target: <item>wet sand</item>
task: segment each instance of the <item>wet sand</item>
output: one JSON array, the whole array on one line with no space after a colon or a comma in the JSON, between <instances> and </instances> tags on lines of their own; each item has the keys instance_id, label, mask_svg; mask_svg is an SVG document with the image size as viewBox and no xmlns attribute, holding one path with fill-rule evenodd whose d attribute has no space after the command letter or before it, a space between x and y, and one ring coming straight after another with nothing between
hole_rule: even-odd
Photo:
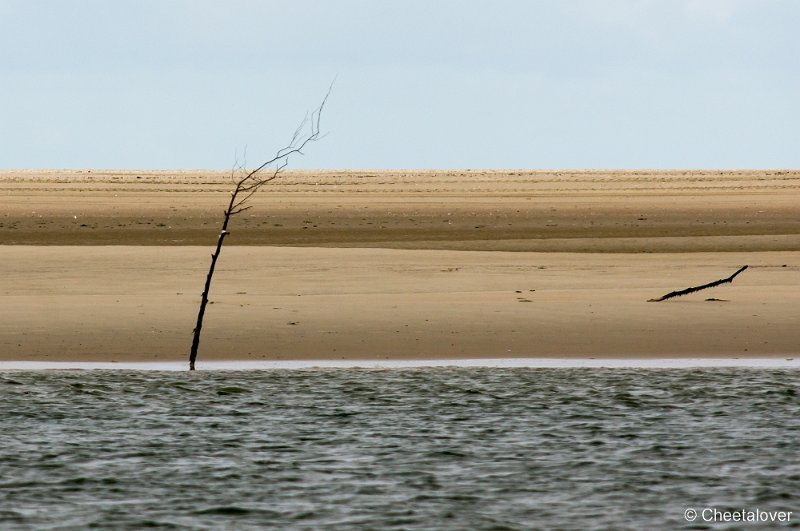
<instances>
[{"instance_id":1,"label":"wet sand","mask_svg":"<svg viewBox=\"0 0 800 531\"><path fill-rule=\"evenodd\" d=\"M235 219L215 276L199 360L394 359L569 357L787 357L798 353L800 286L800 172L312 172L290 173L259 195L252 210ZM0 171L2 201L0 287L0 360L145 361L181 360L187 356L199 298L227 191L228 174L204 172L68 172ZM645 302L670 291L726 277L745 263L752 266L732 283L667 302Z\"/></svg>"}]
</instances>

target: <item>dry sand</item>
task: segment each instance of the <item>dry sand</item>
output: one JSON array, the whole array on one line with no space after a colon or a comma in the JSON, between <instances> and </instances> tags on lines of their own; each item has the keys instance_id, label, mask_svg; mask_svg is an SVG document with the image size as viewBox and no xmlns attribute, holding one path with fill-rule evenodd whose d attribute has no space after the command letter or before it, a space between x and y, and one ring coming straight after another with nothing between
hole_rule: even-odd
<instances>
[{"instance_id":1,"label":"dry sand","mask_svg":"<svg viewBox=\"0 0 800 531\"><path fill-rule=\"evenodd\" d=\"M252 210L235 219L215 277L199 359L353 359L515 357L782 357L798 355L800 288L800 171L688 172L327 172L290 173L259 195ZM0 360L165 361L187 357L200 293L228 191L228 175L208 172L0 171L1 215ZM662 303L645 302L666 292L723 278L745 264L751 265L734 283Z\"/></svg>"}]
</instances>

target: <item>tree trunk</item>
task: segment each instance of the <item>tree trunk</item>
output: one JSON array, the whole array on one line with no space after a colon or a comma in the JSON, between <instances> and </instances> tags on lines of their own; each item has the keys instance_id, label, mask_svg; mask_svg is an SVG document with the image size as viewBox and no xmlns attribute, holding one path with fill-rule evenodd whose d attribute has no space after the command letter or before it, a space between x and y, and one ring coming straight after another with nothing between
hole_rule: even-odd
<instances>
[{"instance_id":1,"label":"tree trunk","mask_svg":"<svg viewBox=\"0 0 800 531\"><path fill-rule=\"evenodd\" d=\"M230 218L235 215L249 209L252 205L247 204L250 198L263 186L276 179L287 165L290 156L303 154L303 148L310 143L317 141L320 137L319 126L322 112L333 85L332 83L319 107L303 120L300 125L295 131L290 143L278 151L274 157L264 162L255 169L246 173L240 178L235 178L236 170L245 172L244 166L235 165L232 171L231 179L235 185L227 208L224 212L224 220L220 231L207 276L194 330L189 360L189 370L194 372L205 311L208 301L211 283L215 269L225 238L229 234L227 229ZM275 168L269 171L270 175L262 175L262 170L266 173L268 167L273 164ZM310 130L307 135L301 134L307 124ZM242 198L236 198L241 194Z\"/></svg>"},{"instance_id":2,"label":"tree trunk","mask_svg":"<svg viewBox=\"0 0 800 531\"><path fill-rule=\"evenodd\" d=\"M224 221L218 239L215 251L211 256L211 262L201 299L196 325L193 331L193 338L189 360L189 371L195 370L195 362L199 347L200 336L206 307L208 303L208 298L213 275L215 270L215 266L220 254L225 237L229 234L227 228L238 191L237 189L232 195L228 209L224 212Z\"/></svg>"}]
</instances>

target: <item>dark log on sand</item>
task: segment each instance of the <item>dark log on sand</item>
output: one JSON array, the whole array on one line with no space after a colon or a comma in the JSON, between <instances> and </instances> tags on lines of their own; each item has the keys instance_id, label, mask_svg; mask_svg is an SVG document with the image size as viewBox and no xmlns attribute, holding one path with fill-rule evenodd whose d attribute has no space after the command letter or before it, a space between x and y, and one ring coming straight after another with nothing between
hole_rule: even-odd
<instances>
[{"instance_id":1,"label":"dark log on sand","mask_svg":"<svg viewBox=\"0 0 800 531\"><path fill-rule=\"evenodd\" d=\"M730 276L726 278L702 285L688 288L668 293L657 299L649 299L648 302L660 302L675 297L681 296L717 286L726 283L731 283L735 277L749 267L746 264Z\"/></svg>"}]
</instances>

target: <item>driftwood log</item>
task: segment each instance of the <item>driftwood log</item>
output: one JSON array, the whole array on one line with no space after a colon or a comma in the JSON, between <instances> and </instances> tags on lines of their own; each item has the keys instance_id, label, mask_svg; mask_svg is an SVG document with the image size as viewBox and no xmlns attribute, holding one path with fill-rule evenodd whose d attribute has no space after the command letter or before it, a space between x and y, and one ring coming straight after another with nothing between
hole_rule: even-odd
<instances>
[{"instance_id":1,"label":"driftwood log","mask_svg":"<svg viewBox=\"0 0 800 531\"><path fill-rule=\"evenodd\" d=\"M673 291L662 296L662 297L654 299L649 299L648 302L660 302L675 297L681 296L717 286L726 283L732 283L733 279L749 267L746 264L730 276L726 278L717 280L703 285L691 287L681 290Z\"/></svg>"}]
</instances>

